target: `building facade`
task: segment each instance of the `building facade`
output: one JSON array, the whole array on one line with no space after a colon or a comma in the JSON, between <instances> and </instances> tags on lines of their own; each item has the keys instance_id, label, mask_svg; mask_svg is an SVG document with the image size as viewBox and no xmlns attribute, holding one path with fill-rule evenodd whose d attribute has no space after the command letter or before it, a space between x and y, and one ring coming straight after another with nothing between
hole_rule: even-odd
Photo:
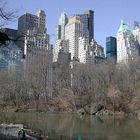
<instances>
[{"instance_id":1,"label":"building facade","mask_svg":"<svg viewBox=\"0 0 140 140\"><path fill-rule=\"evenodd\" d=\"M133 32L135 39L136 40L138 44L139 53L140 55L140 31L139 22L136 22L135 20L134 24L134 28Z\"/></svg>"},{"instance_id":2,"label":"building facade","mask_svg":"<svg viewBox=\"0 0 140 140\"><path fill-rule=\"evenodd\" d=\"M112 58L117 59L117 41L115 37L110 36L106 38L106 57L108 58Z\"/></svg>"},{"instance_id":3,"label":"building facade","mask_svg":"<svg viewBox=\"0 0 140 140\"><path fill-rule=\"evenodd\" d=\"M121 24L117 34L117 63L128 63L128 60L133 58L134 56L138 55L138 45L136 41L135 42L135 38L131 31L130 27L122 21L121 20Z\"/></svg>"},{"instance_id":4,"label":"building facade","mask_svg":"<svg viewBox=\"0 0 140 140\"><path fill-rule=\"evenodd\" d=\"M84 38L88 38L89 40L89 44L92 40L93 38L94 40L94 11L90 10L89 10L87 11L86 11L82 14L78 15L80 18L80 20L83 25L83 36Z\"/></svg>"},{"instance_id":5,"label":"building facade","mask_svg":"<svg viewBox=\"0 0 140 140\"><path fill-rule=\"evenodd\" d=\"M68 53L69 45L69 41L68 40L60 39L58 40L56 40L55 43L55 47L53 51L53 62L56 62L58 59L59 52L62 51L66 53Z\"/></svg>"},{"instance_id":6,"label":"building facade","mask_svg":"<svg viewBox=\"0 0 140 140\"><path fill-rule=\"evenodd\" d=\"M88 54L89 56L88 51L89 53L88 48L89 50L88 42L89 40L85 38L81 37L79 37L78 44L79 48L79 52L78 55L79 53L78 59L79 57L79 62L82 63L87 63L88 59Z\"/></svg>"},{"instance_id":7,"label":"building facade","mask_svg":"<svg viewBox=\"0 0 140 140\"><path fill-rule=\"evenodd\" d=\"M61 14L61 15L59 19L59 24L56 29L56 40L61 39L65 39L65 27L68 22L68 17L66 13L64 12L62 13Z\"/></svg>"},{"instance_id":8,"label":"building facade","mask_svg":"<svg viewBox=\"0 0 140 140\"><path fill-rule=\"evenodd\" d=\"M69 53L71 53L71 60L76 59L80 59L78 58L79 54L79 47L78 45L79 37L82 37L83 35L83 25L80 20L80 17L78 16L73 16L69 18L69 21L65 28L65 39L69 41Z\"/></svg>"},{"instance_id":9,"label":"building facade","mask_svg":"<svg viewBox=\"0 0 140 140\"><path fill-rule=\"evenodd\" d=\"M59 52L62 50L65 52L68 52L68 47L69 43L68 45L69 41L67 40L65 40L65 27L68 22L68 17L64 11L62 14L61 12L61 15L59 19L59 23L56 28L56 35L55 44L53 52L53 62L56 62L57 61Z\"/></svg>"},{"instance_id":10,"label":"building facade","mask_svg":"<svg viewBox=\"0 0 140 140\"><path fill-rule=\"evenodd\" d=\"M23 63L22 58L22 53L21 49L19 49L17 45L13 42L9 42L8 44L4 45L0 44L0 70L5 70L9 72L9 73L14 72L20 71L22 68L23 64L22 61Z\"/></svg>"},{"instance_id":11,"label":"building facade","mask_svg":"<svg viewBox=\"0 0 140 140\"><path fill-rule=\"evenodd\" d=\"M100 45L93 39L92 40L90 44L88 44L88 39L87 39L80 37L79 40L79 62L82 63L88 64L92 64L96 63L96 58L99 59L104 59L104 51L102 46Z\"/></svg>"},{"instance_id":12,"label":"building facade","mask_svg":"<svg viewBox=\"0 0 140 140\"><path fill-rule=\"evenodd\" d=\"M68 18L68 16L64 13L62 13L59 20L59 24L56 29L56 38L54 50L54 62L56 62L58 58L58 54L60 50L66 50L63 52L67 52L71 54L71 60L78 61L81 59L81 62L86 62L89 56L89 48L91 42L93 41L94 37L94 13L92 10L88 10L82 14L77 14L72 16ZM62 43L62 42L66 42L67 43ZM89 46L88 47L84 47L87 46Z\"/></svg>"},{"instance_id":13,"label":"building facade","mask_svg":"<svg viewBox=\"0 0 140 140\"><path fill-rule=\"evenodd\" d=\"M18 21L18 36L21 36L21 40L23 41L19 41L19 47L23 49L24 50L24 54L25 56L29 48L30 51L30 48L35 47L40 48L44 48L51 49L50 46L49 35L47 34L46 23L46 15L44 11L40 10L41 11L38 11L37 15L29 14L31 13L26 13L19 18Z\"/></svg>"}]
</instances>

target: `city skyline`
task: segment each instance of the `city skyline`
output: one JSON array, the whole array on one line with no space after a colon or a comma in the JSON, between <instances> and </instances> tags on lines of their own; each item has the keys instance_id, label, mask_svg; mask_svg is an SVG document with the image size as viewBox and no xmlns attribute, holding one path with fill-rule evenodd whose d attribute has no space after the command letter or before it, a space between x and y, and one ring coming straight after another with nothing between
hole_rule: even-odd
<instances>
[{"instance_id":1,"label":"city skyline","mask_svg":"<svg viewBox=\"0 0 140 140\"><path fill-rule=\"evenodd\" d=\"M102 2L98 0L92 0L84 1L86 0L79 1L81 0L73 1L68 1L62 0L58 1L54 0L46 2L45 0L40 1L42 2L30 0L30 1L25 0L21 0L20 2L17 0L13 0L13 1L7 0L8 6L9 8L13 9L13 8L18 10L18 16L21 16L23 13L28 12L34 14L39 10L41 9L45 11L47 16L47 24L48 32L51 36L51 43L54 44L55 36L54 37L56 26L58 23L59 18L62 12L67 12L68 16L76 14L80 14L85 11L90 9L94 11L95 13L95 21L94 19L95 27L95 38L99 44L101 44L105 49L105 41L107 36L116 36L120 23L121 18L122 19L126 20L125 21L130 23L131 28L133 27L133 23L135 20L140 21L139 14L139 6L140 2L137 0L134 1L130 0L129 2L126 0L111 1L111 0L102 1ZM15 21L5 26L11 28L17 29L17 20L15 20ZM13 3L14 1L14 6L13 7ZM78 6L76 5L81 4Z\"/></svg>"}]
</instances>

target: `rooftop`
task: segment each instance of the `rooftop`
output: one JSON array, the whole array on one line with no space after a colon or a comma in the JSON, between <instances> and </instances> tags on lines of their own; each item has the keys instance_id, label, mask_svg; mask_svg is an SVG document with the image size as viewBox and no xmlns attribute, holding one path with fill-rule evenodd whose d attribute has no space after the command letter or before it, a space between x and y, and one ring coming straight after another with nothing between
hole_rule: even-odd
<instances>
[{"instance_id":1,"label":"rooftop","mask_svg":"<svg viewBox=\"0 0 140 140\"><path fill-rule=\"evenodd\" d=\"M122 33L128 32L132 33L131 32L130 26L123 22L123 20L121 20L121 24L119 29L118 32L124 32Z\"/></svg>"}]
</instances>

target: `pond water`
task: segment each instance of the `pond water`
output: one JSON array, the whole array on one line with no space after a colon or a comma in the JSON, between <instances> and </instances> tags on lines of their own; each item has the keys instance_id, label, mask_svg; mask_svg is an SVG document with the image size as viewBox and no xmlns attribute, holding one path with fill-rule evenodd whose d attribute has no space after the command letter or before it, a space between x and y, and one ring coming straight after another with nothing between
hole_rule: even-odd
<instances>
[{"instance_id":1,"label":"pond water","mask_svg":"<svg viewBox=\"0 0 140 140\"><path fill-rule=\"evenodd\" d=\"M99 118L92 116L83 116L82 118L77 115L61 114L56 114L36 113L0 113L0 123L14 123L23 124L29 128L36 130L40 130L41 131L43 135L49 136L53 140L140 140L140 121L136 119L120 118Z\"/></svg>"}]
</instances>

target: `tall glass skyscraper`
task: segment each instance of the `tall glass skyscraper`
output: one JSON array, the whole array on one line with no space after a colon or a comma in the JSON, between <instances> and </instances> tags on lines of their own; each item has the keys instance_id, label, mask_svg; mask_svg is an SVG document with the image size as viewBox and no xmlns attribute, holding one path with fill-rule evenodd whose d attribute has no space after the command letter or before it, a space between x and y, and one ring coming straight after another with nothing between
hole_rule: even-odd
<instances>
[{"instance_id":1,"label":"tall glass skyscraper","mask_svg":"<svg viewBox=\"0 0 140 140\"><path fill-rule=\"evenodd\" d=\"M117 42L115 37L110 36L106 38L106 56L107 58L114 57L116 60L117 56Z\"/></svg>"},{"instance_id":2,"label":"tall glass skyscraper","mask_svg":"<svg viewBox=\"0 0 140 140\"><path fill-rule=\"evenodd\" d=\"M64 39L65 37L65 27L68 22L68 17L66 13L64 12L62 13L61 14L61 15L59 19L59 24L56 28L56 40L60 39Z\"/></svg>"},{"instance_id":3,"label":"tall glass skyscraper","mask_svg":"<svg viewBox=\"0 0 140 140\"><path fill-rule=\"evenodd\" d=\"M90 10L87 11L86 10L83 14L77 15L80 16L80 20L83 25L83 36L84 38L88 38L89 40L89 44L92 40L93 38L94 40L94 11Z\"/></svg>"},{"instance_id":4,"label":"tall glass skyscraper","mask_svg":"<svg viewBox=\"0 0 140 140\"><path fill-rule=\"evenodd\" d=\"M61 14L61 15L59 19L59 23L56 28L56 34L55 45L53 53L53 61L56 62L58 58L58 55L61 49L62 50L65 52L69 52L67 51L68 49L68 42L69 44L68 40L65 40L65 27L68 22L68 17L66 13L64 12L62 13Z\"/></svg>"}]
</instances>

